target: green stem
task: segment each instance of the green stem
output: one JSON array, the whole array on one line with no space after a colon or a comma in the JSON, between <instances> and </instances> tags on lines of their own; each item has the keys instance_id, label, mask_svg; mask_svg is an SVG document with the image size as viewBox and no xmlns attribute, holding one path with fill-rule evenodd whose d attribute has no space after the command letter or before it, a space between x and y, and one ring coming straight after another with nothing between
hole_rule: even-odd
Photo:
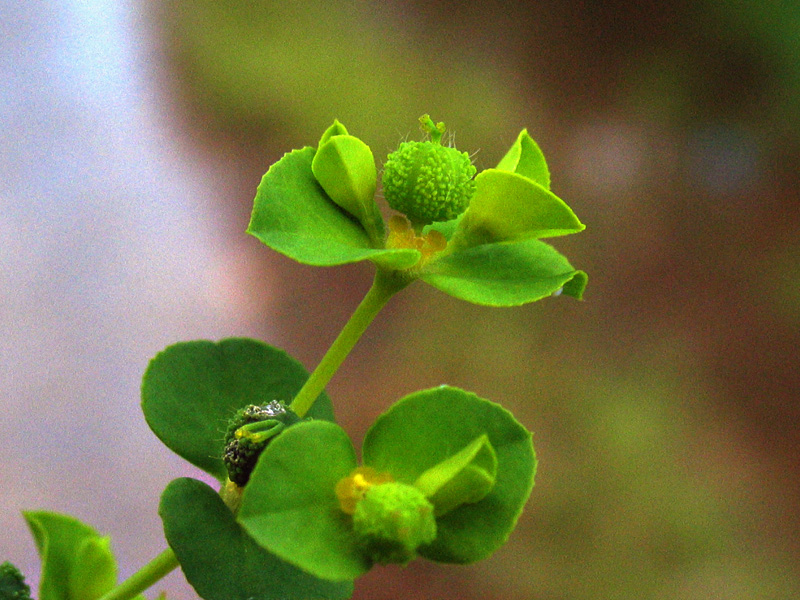
<instances>
[{"instance_id":1,"label":"green stem","mask_svg":"<svg viewBox=\"0 0 800 600\"><path fill-rule=\"evenodd\" d=\"M308 411L371 322L392 296L409 284L411 280L403 277L397 271L385 271L379 268L376 273L372 286L336 339L321 360L319 364L294 399L290 407L298 416L303 417Z\"/></svg>"},{"instance_id":2,"label":"green stem","mask_svg":"<svg viewBox=\"0 0 800 600\"><path fill-rule=\"evenodd\" d=\"M100 600L130 600L154 584L180 565L172 549L168 548L160 554L121 584L101 597Z\"/></svg>"}]
</instances>

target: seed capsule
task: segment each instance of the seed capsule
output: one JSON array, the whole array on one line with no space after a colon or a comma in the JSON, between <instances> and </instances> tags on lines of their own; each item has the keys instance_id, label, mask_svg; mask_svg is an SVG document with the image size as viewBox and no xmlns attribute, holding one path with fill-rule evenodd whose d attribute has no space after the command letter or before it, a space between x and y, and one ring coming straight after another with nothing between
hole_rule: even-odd
<instances>
[{"instance_id":1,"label":"seed capsule","mask_svg":"<svg viewBox=\"0 0 800 600\"><path fill-rule=\"evenodd\" d=\"M384 196L389 206L407 216L416 229L435 221L446 221L454 219L466 209L475 191L474 178L476 171L467 153L440 144L444 128L443 124L434 125L429 116L425 114L420 120L424 128L431 136L431 141L417 142L403 142L397 150L390 154L384 168L382 179Z\"/></svg>"}]
</instances>

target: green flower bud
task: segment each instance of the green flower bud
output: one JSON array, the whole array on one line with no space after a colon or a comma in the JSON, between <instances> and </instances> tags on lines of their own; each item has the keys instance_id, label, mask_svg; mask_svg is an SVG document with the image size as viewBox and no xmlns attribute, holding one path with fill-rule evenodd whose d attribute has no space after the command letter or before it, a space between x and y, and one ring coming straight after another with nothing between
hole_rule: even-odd
<instances>
[{"instance_id":1,"label":"green flower bud","mask_svg":"<svg viewBox=\"0 0 800 600\"><path fill-rule=\"evenodd\" d=\"M397 150L390 154L384 167L382 182L384 196L389 206L407 216L416 229L435 221L446 221L454 219L466 209L475 192L474 178L476 171L467 153L440 144L444 126L441 122L435 126L427 114L420 118L424 130L431 134L431 141L419 142L403 142Z\"/></svg>"},{"instance_id":2,"label":"green flower bud","mask_svg":"<svg viewBox=\"0 0 800 600\"><path fill-rule=\"evenodd\" d=\"M433 506L416 487L397 482L390 482L370 487L356 505L353 517L354 530L371 561L383 564L394 563L406 564L416 556L416 549L421 545L430 543L436 538L436 523L434 519Z\"/></svg>"},{"instance_id":3,"label":"green flower bud","mask_svg":"<svg viewBox=\"0 0 800 600\"><path fill-rule=\"evenodd\" d=\"M276 400L262 406L249 405L237 411L229 422L225 437L225 447L223 458L231 481L241 487L247 483L260 454L270 441L285 428L302 420L294 412Z\"/></svg>"},{"instance_id":4,"label":"green flower bud","mask_svg":"<svg viewBox=\"0 0 800 600\"><path fill-rule=\"evenodd\" d=\"M0 567L0 599L5 600L31 600L30 592L30 588L25 582L23 575L14 565L9 562L4 562Z\"/></svg>"}]
</instances>

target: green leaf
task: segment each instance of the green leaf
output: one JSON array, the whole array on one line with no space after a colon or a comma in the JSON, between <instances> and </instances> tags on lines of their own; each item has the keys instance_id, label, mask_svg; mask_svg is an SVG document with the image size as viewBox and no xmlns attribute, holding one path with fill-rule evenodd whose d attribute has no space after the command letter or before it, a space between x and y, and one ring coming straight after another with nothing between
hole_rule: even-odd
<instances>
[{"instance_id":1,"label":"green leaf","mask_svg":"<svg viewBox=\"0 0 800 600\"><path fill-rule=\"evenodd\" d=\"M257 543L281 558L320 578L334 580L351 580L368 571L371 566L358 545L352 527L352 518L341 510L335 491L337 482L350 474L356 466L355 452L347 434L337 425L321 421L299 423L288 429L264 450L243 494L238 520Z\"/></svg>"},{"instance_id":2,"label":"green leaf","mask_svg":"<svg viewBox=\"0 0 800 600\"><path fill-rule=\"evenodd\" d=\"M444 386L406 396L378 418L366 434L363 447L363 463L380 471L388 471L396 480L412 484L430 469L441 463L485 434L496 452L497 464L496 481L490 492L479 502L462 505L437 518L437 538L431 545L419 547L419 554L429 559L451 563L470 563L487 557L504 543L513 529L532 488L536 462L530 434L509 412L498 405L456 388Z\"/></svg>"},{"instance_id":3,"label":"green leaf","mask_svg":"<svg viewBox=\"0 0 800 600\"><path fill-rule=\"evenodd\" d=\"M116 585L116 563L110 550L108 538L101 537L94 529L70 516L57 513L39 511L23 513L34 537L42 563L39 593L39 600L96 600Z\"/></svg>"},{"instance_id":4,"label":"green leaf","mask_svg":"<svg viewBox=\"0 0 800 600\"><path fill-rule=\"evenodd\" d=\"M330 199L312 173L312 162L316 152L314 148L307 147L287 154L270 168L263 178L256 194L251 220L247 231L271 248L301 263L319 266L329 266L355 262L369 259L386 268L408 268L417 262L420 255L415 249L373 249L368 233L362 225Z\"/></svg>"},{"instance_id":5,"label":"green leaf","mask_svg":"<svg viewBox=\"0 0 800 600\"><path fill-rule=\"evenodd\" d=\"M542 299L562 290L563 294L581 299L587 280L586 274L573 268L564 256L559 253L551 246L538 240L522 240L522 241L481 245L454 252L429 262L422 271L421 279L443 292L466 301L486 306L516 306Z\"/></svg>"},{"instance_id":6,"label":"green leaf","mask_svg":"<svg viewBox=\"0 0 800 600\"><path fill-rule=\"evenodd\" d=\"M523 175L495 169L487 169L476 176L476 193L464 214L453 237L453 242L459 247L469 247L487 243L559 236L582 231L585 227L565 203L545 188Z\"/></svg>"},{"instance_id":7,"label":"green leaf","mask_svg":"<svg viewBox=\"0 0 800 600\"><path fill-rule=\"evenodd\" d=\"M383 220L374 198L377 182L377 172L372 152L364 142L354 136L346 135L335 135L319 146L312 162L312 172L329 197L339 206L355 217L367 232L373 247L382 247L385 233Z\"/></svg>"},{"instance_id":8,"label":"green leaf","mask_svg":"<svg viewBox=\"0 0 800 600\"><path fill-rule=\"evenodd\" d=\"M531 138L526 129L523 129L515 142L497 166L498 170L507 171L524 176L548 190L550 189L550 174L543 153L535 141Z\"/></svg>"},{"instance_id":9,"label":"green leaf","mask_svg":"<svg viewBox=\"0 0 800 600\"><path fill-rule=\"evenodd\" d=\"M435 507L434 515L438 517L465 503L473 503L481 500L490 492L496 480L497 462L496 454L487 436L483 434L458 452L422 473L413 485L421 490Z\"/></svg>"},{"instance_id":10,"label":"green leaf","mask_svg":"<svg viewBox=\"0 0 800 600\"><path fill-rule=\"evenodd\" d=\"M217 493L203 482L188 478L180 478L171 482L162 495L159 509L168 543L176 554L186 578L200 596L208 600L346 599L354 592L352 582L335 582L318 579L270 554L253 541L235 520L233 515Z\"/></svg>"},{"instance_id":11,"label":"green leaf","mask_svg":"<svg viewBox=\"0 0 800 600\"><path fill-rule=\"evenodd\" d=\"M256 340L233 337L216 343L209 341L182 342L168 347L151 361L144 375L142 389L142 408L148 425L165 445L190 462L222 481L226 480L227 474L222 458L224 434L228 421L237 410L249 404L261 405L275 399L289 404L309 376L302 365L283 351ZM319 419L333 420L331 402L323 392L307 415Z\"/></svg>"}]
</instances>

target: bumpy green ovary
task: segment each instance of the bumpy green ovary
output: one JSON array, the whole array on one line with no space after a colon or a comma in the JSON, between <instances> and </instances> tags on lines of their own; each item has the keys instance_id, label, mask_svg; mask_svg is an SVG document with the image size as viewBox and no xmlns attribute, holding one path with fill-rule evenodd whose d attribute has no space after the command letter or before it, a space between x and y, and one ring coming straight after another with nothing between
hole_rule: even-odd
<instances>
[{"instance_id":1,"label":"bumpy green ovary","mask_svg":"<svg viewBox=\"0 0 800 600\"><path fill-rule=\"evenodd\" d=\"M414 225L424 225L436 221L446 221L454 219L466 209L475 191L474 176L477 170L471 163L468 154L432 141L420 142L402 142L396 151L390 154L384 168L382 180L384 196L390 207L406 215Z\"/></svg>"},{"instance_id":2,"label":"bumpy green ovary","mask_svg":"<svg viewBox=\"0 0 800 600\"><path fill-rule=\"evenodd\" d=\"M419 490L412 486L397 482L390 482L370 487L356 505L353 517L354 530L364 550L372 561L382 564L396 563L405 564L416 557L416 549L421 545L432 543L436 536L436 525L432 505Z\"/></svg>"},{"instance_id":3,"label":"bumpy green ovary","mask_svg":"<svg viewBox=\"0 0 800 600\"><path fill-rule=\"evenodd\" d=\"M4 562L0 567L0 600L31 600L30 589L26 583L22 574L14 565L9 562Z\"/></svg>"}]
</instances>

